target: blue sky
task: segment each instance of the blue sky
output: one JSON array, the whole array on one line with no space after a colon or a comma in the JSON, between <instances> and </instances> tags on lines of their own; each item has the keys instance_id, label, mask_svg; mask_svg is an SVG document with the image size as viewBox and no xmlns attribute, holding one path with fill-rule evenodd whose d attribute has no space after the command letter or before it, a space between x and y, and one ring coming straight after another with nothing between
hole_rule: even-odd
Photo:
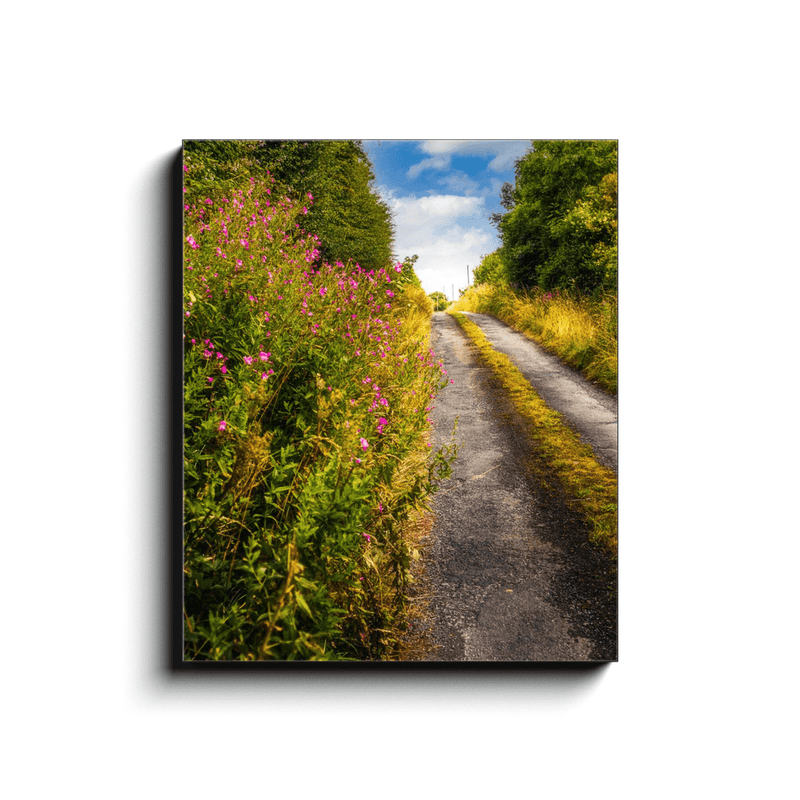
<instances>
[{"instance_id":1,"label":"blue sky","mask_svg":"<svg viewBox=\"0 0 800 800\"><path fill-rule=\"evenodd\" d=\"M419 256L415 269L426 292L444 291L449 298L467 285L467 266L471 271L480 264L481 257L494 251L502 244L488 218L492 212L500 211L500 188L505 181L514 182L514 162L530 148L531 140L362 140L375 172L375 187L392 211L395 224L395 256L400 260L415 254Z\"/></svg>"}]
</instances>

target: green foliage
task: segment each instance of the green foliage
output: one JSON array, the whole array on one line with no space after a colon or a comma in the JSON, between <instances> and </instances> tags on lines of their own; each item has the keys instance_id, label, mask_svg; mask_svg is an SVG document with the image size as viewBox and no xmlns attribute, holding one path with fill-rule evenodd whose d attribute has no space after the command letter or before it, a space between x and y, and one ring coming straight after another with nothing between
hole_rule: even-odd
<instances>
[{"instance_id":1,"label":"green foliage","mask_svg":"<svg viewBox=\"0 0 800 800\"><path fill-rule=\"evenodd\" d=\"M437 291L428 295L433 304L434 311L441 311L447 308L449 304L449 302L445 294Z\"/></svg>"},{"instance_id":2,"label":"green foliage","mask_svg":"<svg viewBox=\"0 0 800 800\"><path fill-rule=\"evenodd\" d=\"M617 191L618 177L615 171L604 176L598 186L587 186L581 197L564 216L552 226L556 236L566 243L579 243L582 250L581 270L590 277L590 283L601 286L608 291L615 291L617 284ZM578 279L578 273L574 270L568 277Z\"/></svg>"},{"instance_id":3,"label":"green foliage","mask_svg":"<svg viewBox=\"0 0 800 800\"><path fill-rule=\"evenodd\" d=\"M507 285L509 282L509 277L508 270L502 256L502 251L499 249L491 254L484 256L480 264L474 271L474 278L476 284L484 283L499 286Z\"/></svg>"},{"instance_id":4,"label":"green foliage","mask_svg":"<svg viewBox=\"0 0 800 800\"><path fill-rule=\"evenodd\" d=\"M301 227L313 207L281 195L275 180L255 177L261 168L255 147L241 144L242 161L228 149L229 161L187 147L184 246L184 575L185 653L186 659L366 659L387 657L393 647L391 631L402 616L411 552L403 536L404 524L424 506L439 480L448 474L453 454L447 447L434 452L428 448L430 400L447 379L427 345L425 325L431 309L402 264L374 269L322 261L320 239Z\"/></svg>"},{"instance_id":5,"label":"green foliage","mask_svg":"<svg viewBox=\"0 0 800 800\"><path fill-rule=\"evenodd\" d=\"M258 150L260 160L267 165L272 176L285 192L304 201L310 193L314 202L304 223L305 230L320 237L322 258L330 263L354 261L367 270L384 268L392 259L393 227L390 209L372 188L374 177L368 156L360 141L265 141L260 143Z\"/></svg>"},{"instance_id":6,"label":"green foliage","mask_svg":"<svg viewBox=\"0 0 800 800\"><path fill-rule=\"evenodd\" d=\"M613 141L538 141L533 141L533 148L516 164L516 184L511 197L506 197L504 205L509 211L498 219L503 244L501 251L511 282L520 286L546 289L574 287L585 293L601 289L614 291L616 287L616 197L617 143Z\"/></svg>"},{"instance_id":7,"label":"green foliage","mask_svg":"<svg viewBox=\"0 0 800 800\"><path fill-rule=\"evenodd\" d=\"M319 236L321 257L330 263L354 261L367 270L384 268L392 261L393 225L390 209L371 187L375 178L367 155L360 141L202 140L185 140L184 159L191 169L186 178L186 201L191 205L201 203L207 196L217 201L241 187L249 178L274 181L276 193L289 197L307 209L303 227L308 233Z\"/></svg>"},{"instance_id":8,"label":"green foliage","mask_svg":"<svg viewBox=\"0 0 800 800\"><path fill-rule=\"evenodd\" d=\"M266 167L258 161L258 142L254 140L184 140L183 145L183 156L184 164L190 166L190 171L184 174L184 202L190 206L200 204L208 197L217 200L243 186L247 179L252 176L264 176Z\"/></svg>"},{"instance_id":9,"label":"green foliage","mask_svg":"<svg viewBox=\"0 0 800 800\"><path fill-rule=\"evenodd\" d=\"M403 261L403 269L401 274L397 280L397 285L401 288L408 286L413 286L417 288L422 288L419 278L416 274L414 267L418 259L417 255L406 257Z\"/></svg>"}]
</instances>

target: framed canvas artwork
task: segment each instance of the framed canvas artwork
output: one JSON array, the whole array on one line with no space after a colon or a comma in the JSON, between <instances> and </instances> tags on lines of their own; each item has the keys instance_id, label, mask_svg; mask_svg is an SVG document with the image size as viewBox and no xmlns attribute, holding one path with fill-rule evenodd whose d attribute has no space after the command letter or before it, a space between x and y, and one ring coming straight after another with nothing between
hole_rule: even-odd
<instances>
[{"instance_id":1,"label":"framed canvas artwork","mask_svg":"<svg viewBox=\"0 0 800 800\"><path fill-rule=\"evenodd\" d=\"M604 140L266 140L184 140L182 153L183 413L182 663L231 665L321 662L400 664L590 664L617 660L617 141Z\"/></svg>"}]
</instances>

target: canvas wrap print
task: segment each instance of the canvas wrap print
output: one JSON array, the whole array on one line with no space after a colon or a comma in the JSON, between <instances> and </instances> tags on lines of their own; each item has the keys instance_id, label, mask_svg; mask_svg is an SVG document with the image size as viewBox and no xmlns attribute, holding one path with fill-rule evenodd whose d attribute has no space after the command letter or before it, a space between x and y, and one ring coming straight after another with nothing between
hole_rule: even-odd
<instances>
[{"instance_id":1,"label":"canvas wrap print","mask_svg":"<svg viewBox=\"0 0 800 800\"><path fill-rule=\"evenodd\" d=\"M617 660L617 142L605 140L184 140L182 157L183 259L183 420L182 662L187 663L345 662L563 664Z\"/></svg>"}]
</instances>

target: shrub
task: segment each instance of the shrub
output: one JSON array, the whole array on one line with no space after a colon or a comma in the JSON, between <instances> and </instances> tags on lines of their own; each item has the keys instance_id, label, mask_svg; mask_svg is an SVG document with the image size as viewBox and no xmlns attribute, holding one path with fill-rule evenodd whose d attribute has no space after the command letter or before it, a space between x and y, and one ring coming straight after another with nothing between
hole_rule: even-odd
<instances>
[{"instance_id":1,"label":"shrub","mask_svg":"<svg viewBox=\"0 0 800 800\"><path fill-rule=\"evenodd\" d=\"M498 250L482 258L481 264L474 271L475 284L488 284L500 286L509 284L509 276L507 267L502 256L502 250Z\"/></svg>"},{"instance_id":2,"label":"shrub","mask_svg":"<svg viewBox=\"0 0 800 800\"><path fill-rule=\"evenodd\" d=\"M391 629L401 615L410 554L402 534L404 522L425 503L437 480L447 474L454 453L446 447L433 454L426 445L435 393L448 379L427 344L423 318L428 307L411 287L395 292L402 265L366 270L357 265L321 261L319 240L300 226L313 200L273 195L275 183L249 176L244 187L185 203L184 338L184 568L185 658L190 659L314 659L387 657L392 647Z\"/></svg>"}]
</instances>

